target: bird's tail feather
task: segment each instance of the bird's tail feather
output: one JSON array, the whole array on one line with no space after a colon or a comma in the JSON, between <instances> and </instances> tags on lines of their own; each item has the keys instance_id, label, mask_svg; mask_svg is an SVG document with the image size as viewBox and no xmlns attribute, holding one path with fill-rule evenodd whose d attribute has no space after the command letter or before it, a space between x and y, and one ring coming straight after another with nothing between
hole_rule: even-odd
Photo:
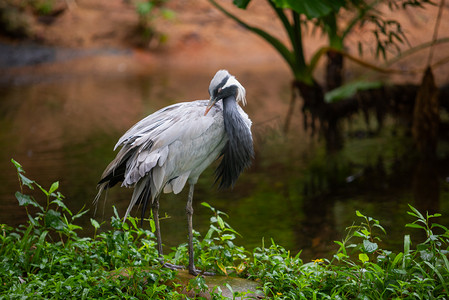
<instances>
[{"instance_id":1,"label":"bird's tail feather","mask_svg":"<svg viewBox=\"0 0 449 300\"><path fill-rule=\"evenodd\" d=\"M93 204L95 205L94 214L95 216L98 207L98 203L103 191L107 188L108 183L106 182L104 183L98 184L97 189L98 187L98 192L94 199ZM106 200L107 196L106 198L105 196L105 202Z\"/></svg>"},{"instance_id":2,"label":"bird's tail feather","mask_svg":"<svg viewBox=\"0 0 449 300\"><path fill-rule=\"evenodd\" d=\"M139 204L143 202L142 214L142 218L143 220L145 210L146 210L148 202L150 199L152 195L151 194L151 178L143 178L136 183L132 197L125 214L124 220L125 222L132 209L138 202Z\"/></svg>"},{"instance_id":3,"label":"bird's tail feather","mask_svg":"<svg viewBox=\"0 0 449 300\"><path fill-rule=\"evenodd\" d=\"M140 203L141 202L143 202L143 205L141 213L141 226L143 226L144 216L145 218L145 212L147 208L147 206L151 196L151 189L150 180L148 180L145 188L141 196L142 196ZM154 201L154 199L151 200Z\"/></svg>"}]
</instances>

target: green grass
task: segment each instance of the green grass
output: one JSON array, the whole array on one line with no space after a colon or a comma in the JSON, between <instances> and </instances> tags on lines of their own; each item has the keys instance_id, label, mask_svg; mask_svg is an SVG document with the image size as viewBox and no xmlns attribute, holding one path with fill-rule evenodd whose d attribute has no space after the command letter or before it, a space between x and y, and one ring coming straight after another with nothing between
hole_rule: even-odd
<instances>
[{"instance_id":1,"label":"green grass","mask_svg":"<svg viewBox=\"0 0 449 300\"><path fill-rule=\"evenodd\" d=\"M76 219L85 214L86 210L74 213L66 206L64 196L58 191L59 185L56 181L48 190L26 177L19 163L14 161L21 189L16 194L19 205L27 209L29 223L15 228L0 223L0 298L11 299L61 299L189 299L179 291L183 288L176 278L176 272L160 266L153 230L140 229L138 218L129 218L124 224L116 212L111 220L112 230L102 230L103 225L91 219L95 232L92 237L81 237L77 234L83 229L75 224ZM294 255L273 241L250 251L234 244L237 234L225 220L226 214L213 208L208 204L202 203L211 210L210 228L204 237L195 231L196 267L232 277L240 277L259 282L263 292L269 299L447 299L449 295L449 263L448 258L449 232L446 227L435 222L440 215L423 214L410 205L407 213L411 221L406 226L417 230L417 235L423 232L425 237L420 244L412 245L410 236L405 234L403 252L394 252L381 248L381 237L389 238L379 221L355 211L360 222L348 227L346 236L340 241L335 241L339 248L330 258L318 258L310 262L301 261L301 253ZM171 250L164 259L177 264L188 264L187 244L183 244ZM196 277L183 286L195 292L206 291L208 287L202 277ZM43 197L39 201L25 193L31 189L41 190ZM211 292L211 299L224 299L218 287ZM247 298L254 294L236 293L233 295Z\"/></svg>"}]
</instances>

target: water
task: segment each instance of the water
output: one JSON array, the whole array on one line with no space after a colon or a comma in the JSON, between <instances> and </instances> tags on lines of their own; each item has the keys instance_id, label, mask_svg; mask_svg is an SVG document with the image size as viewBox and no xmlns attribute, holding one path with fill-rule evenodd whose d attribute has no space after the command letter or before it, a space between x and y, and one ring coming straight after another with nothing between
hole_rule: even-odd
<instances>
[{"instance_id":1,"label":"water","mask_svg":"<svg viewBox=\"0 0 449 300\"><path fill-rule=\"evenodd\" d=\"M296 114L291 133L285 137L280 131L289 99L289 72L272 67L253 71L234 71L248 91L248 105L245 109L254 121L253 132L255 137L256 159L252 168L243 174L233 191L217 191L213 184L213 167L207 169L196 186L194 204L194 228L205 235L209 224L210 211L199 203L206 202L228 214L228 223L243 236L236 241L249 249L271 243L271 239L295 253L303 249L302 257L307 260L328 255L335 247L334 240L342 240L346 229L355 219L355 209L380 220L390 234L385 242L388 246L400 248L405 231L403 226L412 220L406 213L408 202L419 208L442 212L449 217L448 158L442 150L438 164L419 163L409 157L407 141L386 132L382 137L348 139L344 151L330 156L325 154L321 141L307 134L301 127L301 117ZM114 156L113 147L120 136L138 120L164 106L181 101L207 98L207 87L215 70L195 71L194 76L190 70L159 69L140 76L93 75L35 78L24 83L0 87L0 166L2 171L0 175L0 223L15 225L26 223L27 218L24 210L18 206L14 194L18 188L17 177L9 159L13 158L22 164L29 177L48 187L55 181L60 180L60 190L66 197L66 203L73 212L85 207L91 211L79 222L86 230L81 234L91 235L92 228L88 219L110 220L113 204L123 216L133 190L117 187L109 192L107 204L101 203L95 216L92 201L96 193L96 184L103 170ZM161 221L163 242L169 247L185 242L187 238L185 212L187 189L178 195L162 195L160 213L169 216ZM448 218L444 217L439 222L448 226Z\"/></svg>"}]
</instances>

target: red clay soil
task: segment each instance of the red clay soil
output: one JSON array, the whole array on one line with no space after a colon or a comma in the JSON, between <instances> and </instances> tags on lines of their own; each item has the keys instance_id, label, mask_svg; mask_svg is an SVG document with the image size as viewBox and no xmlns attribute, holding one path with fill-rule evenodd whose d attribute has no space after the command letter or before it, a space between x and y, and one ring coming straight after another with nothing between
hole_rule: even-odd
<instances>
[{"instance_id":1,"label":"red clay soil","mask_svg":"<svg viewBox=\"0 0 449 300\"><path fill-rule=\"evenodd\" d=\"M153 68L177 68L198 71L202 69L214 70L221 67L242 69L243 66L252 70L269 66L287 72L287 67L277 53L264 41L225 16L206 0L170 0L166 6L176 13L172 21L159 18L154 21L156 30L169 36L167 42L160 45L151 44L145 49L135 47L136 41L140 38L136 31L138 16L132 1L116 0L60 0L57 5L66 9L50 25L39 22L35 17L32 26L32 38L43 44L57 47L78 49L105 48L132 49L133 54L126 57L108 56L104 57L86 58L53 66L37 66L39 72L57 72L63 70L72 72L85 71L118 72L145 72ZM405 11L390 13L391 17L400 21L407 34L409 45L413 46L431 40L438 7L427 6L426 9L409 9ZM224 6L241 17L250 24L259 25L285 41L285 34L280 24L265 1L253 1L246 11L233 6L231 1L218 1ZM373 41L369 29L356 29L347 41L348 51L357 56L357 42L361 40L368 47ZM410 59L402 61L393 66L398 69L410 68L424 69L428 51L422 51ZM319 33L309 33L303 43L308 57L317 49L327 43ZM439 30L439 37L449 36L449 12L446 6ZM445 66L437 69L437 83L449 82L449 68ZM434 62L446 57L449 49L448 44L443 44L435 50ZM417 83L421 74L400 74L400 79ZM365 51L365 58L379 64L372 58L369 51ZM348 63L356 72L360 73L360 67ZM35 65L32 70L37 71Z\"/></svg>"}]
</instances>

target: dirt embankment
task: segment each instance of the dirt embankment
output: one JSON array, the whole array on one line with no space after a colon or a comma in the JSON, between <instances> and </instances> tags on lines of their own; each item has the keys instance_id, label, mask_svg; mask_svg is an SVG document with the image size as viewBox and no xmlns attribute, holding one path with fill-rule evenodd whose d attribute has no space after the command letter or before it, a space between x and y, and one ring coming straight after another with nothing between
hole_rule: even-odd
<instances>
[{"instance_id":1,"label":"dirt embankment","mask_svg":"<svg viewBox=\"0 0 449 300\"><path fill-rule=\"evenodd\" d=\"M145 73L150 69L167 68L179 68L189 70L212 72L218 68L241 69L250 69L257 72L258 68L274 68L289 72L286 65L275 50L262 39L235 23L220 12L206 0L172 0L167 2L166 7L174 12L174 18L168 20L160 17L153 20L154 28L168 37L164 43L150 42L147 47L139 48L136 44L142 44L142 38L137 30L139 18L132 0L55 0L54 11L52 15L44 17L28 12L29 30L29 41L45 47L28 49L28 53L39 54L23 62L27 58L26 51L0 47L0 68L8 67L7 75L18 76L34 72L42 74L64 72L99 72L108 74ZM407 35L409 45L404 45L405 49L430 41L437 13L437 7L428 5L425 9L409 9L402 11L388 12L387 18L398 20ZM228 9L249 23L264 28L282 40L286 40L285 32L271 9L265 1L253 1L247 10L238 9L229 1L219 1ZM346 40L348 52L358 56L357 44L360 40L368 48L373 43L372 32L365 28L357 28ZM316 49L326 44L326 40L318 33L308 29L309 33L305 34L304 45L306 57L310 58ZM422 51L417 54L394 65L396 69L424 69L428 51ZM446 6L439 29L440 37L449 36L449 10ZM449 82L449 68L447 64L436 71L437 84ZM419 82L422 75L405 73L395 76L394 80ZM346 76L350 78L366 70L348 61ZM434 61L443 60L449 47L447 43L437 47L434 56ZM363 58L378 64L382 63L372 58L372 51L367 50ZM4 42L18 44L15 40L0 38ZM57 62L57 64L42 64L38 62ZM320 67L315 77L321 78ZM11 61L18 63L11 67Z\"/></svg>"},{"instance_id":2,"label":"dirt embankment","mask_svg":"<svg viewBox=\"0 0 449 300\"><path fill-rule=\"evenodd\" d=\"M62 71L67 72L102 72L107 73L146 72L149 68L172 67L190 69L215 69L221 67L237 67L242 64L264 65L283 64L277 53L266 43L219 12L206 0L191 1L181 0L167 2L167 8L174 12L174 18L169 20L161 17L154 20L154 29L167 36L165 42L152 41L143 47L135 46L142 43L142 37L137 29L139 20L135 7L130 1L116 0L67 0L59 2L55 9L59 11L54 17L43 18L32 14L28 15L29 35L25 42L3 37L0 41L4 44L0 46L0 67L8 68L8 73L14 75L26 74L32 71L44 74ZM257 24L270 24L268 27L277 34L282 32L280 25L274 22L269 7L262 3L254 7L249 14L236 8L229 2L226 6L238 14L244 13L249 19Z\"/></svg>"}]
</instances>

